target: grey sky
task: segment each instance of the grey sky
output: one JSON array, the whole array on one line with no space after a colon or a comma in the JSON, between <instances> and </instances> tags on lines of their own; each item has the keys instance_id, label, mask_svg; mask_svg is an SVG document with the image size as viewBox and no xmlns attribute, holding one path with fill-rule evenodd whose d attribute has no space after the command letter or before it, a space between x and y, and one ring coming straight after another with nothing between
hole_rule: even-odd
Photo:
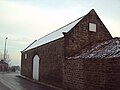
<instances>
[{"instance_id":1,"label":"grey sky","mask_svg":"<svg viewBox=\"0 0 120 90\"><path fill-rule=\"evenodd\" d=\"M36 39L37 39L53 31L70 22L88 13L91 9L95 9L101 19L112 35L114 37L119 37L120 35L119 27L120 25L120 17L119 19L120 13L120 0L74 0L0 0L0 52L4 53L3 52L4 44L5 37L8 37L7 48L10 55L12 59L12 64L20 64L20 51L22 50L32 42Z\"/></svg>"}]
</instances>

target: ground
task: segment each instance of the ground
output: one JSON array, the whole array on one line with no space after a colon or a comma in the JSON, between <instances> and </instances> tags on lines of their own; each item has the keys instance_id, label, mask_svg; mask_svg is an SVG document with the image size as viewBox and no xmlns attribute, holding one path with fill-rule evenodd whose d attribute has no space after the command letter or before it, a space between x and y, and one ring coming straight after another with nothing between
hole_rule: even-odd
<instances>
[{"instance_id":1,"label":"ground","mask_svg":"<svg viewBox=\"0 0 120 90\"><path fill-rule=\"evenodd\" d=\"M0 90L57 90L57 89L43 85L39 84L34 82L20 77L19 74L20 73L0 73Z\"/></svg>"}]
</instances>

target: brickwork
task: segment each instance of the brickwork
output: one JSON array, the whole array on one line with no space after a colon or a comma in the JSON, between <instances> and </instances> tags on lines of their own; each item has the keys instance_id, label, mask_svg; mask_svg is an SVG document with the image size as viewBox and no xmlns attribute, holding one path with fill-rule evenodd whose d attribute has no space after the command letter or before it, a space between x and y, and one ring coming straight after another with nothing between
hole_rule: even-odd
<instances>
[{"instance_id":1,"label":"brickwork","mask_svg":"<svg viewBox=\"0 0 120 90\"><path fill-rule=\"evenodd\" d=\"M113 81L110 78L112 75L112 74L116 77L113 77L113 79L119 78L117 75L117 73L114 73L112 72L116 70L109 63L107 68L107 62L108 63L109 61L112 63L116 60L109 60L108 61L105 59L100 60L98 59L90 59L86 60L82 59L76 59L72 60L66 59L65 61L65 57L75 56L73 55L77 54L87 47L91 47L91 44L95 44L100 41L103 41L108 39L112 39L112 37L105 26L104 25L97 15L94 10L91 10L88 14L84 16L80 22L73 27L69 32L63 32L64 36L64 37L48 43L27 51L23 51L22 53L21 68L21 74L27 77L32 78L33 66L33 58L36 54L37 55L40 57L39 70L39 81L49 84L54 85L60 87L64 87L70 90L70 89L75 90L108 90L106 89L111 88L109 85L109 83L112 84L114 88L114 86ZM89 31L89 23L95 23L96 25L96 32L93 32ZM111 71L112 70L110 74L106 72L108 68L108 72L109 72L109 67ZM25 59L25 54L27 54L27 59ZM115 65L118 65L118 69L117 70L119 69L119 63ZM112 82L113 83L110 83L110 79ZM115 81L114 82L118 83L119 82ZM114 90L118 87L116 85L116 87ZM108 84L107 81L109 82Z\"/></svg>"},{"instance_id":2,"label":"brickwork","mask_svg":"<svg viewBox=\"0 0 120 90\"><path fill-rule=\"evenodd\" d=\"M66 88L70 88L72 90L119 90L120 86L120 58L104 59L100 59L96 58L98 59L78 59L66 60L64 66L64 81L65 79L64 83L66 87ZM83 77L82 78L82 79L79 78ZM82 70L81 68L82 66Z\"/></svg>"},{"instance_id":3,"label":"brickwork","mask_svg":"<svg viewBox=\"0 0 120 90\"><path fill-rule=\"evenodd\" d=\"M105 26L104 25L100 19L94 11L93 9L92 11L85 16L71 31L66 34L65 35L65 52L66 56L71 56L75 54L76 53L80 52L80 50L84 48L88 45L92 43L96 43L96 42L105 40L110 39L112 39L112 37ZM93 32L89 31L89 23L95 23L96 25L96 32Z\"/></svg>"},{"instance_id":4,"label":"brickwork","mask_svg":"<svg viewBox=\"0 0 120 90\"><path fill-rule=\"evenodd\" d=\"M63 81L64 79L63 83L64 81L64 87L66 87L66 89L71 89L69 90L73 89L72 90L78 89L79 90L83 90L84 86L83 88L84 82L84 75L83 64L83 60L65 60L64 65L64 76L63 74L64 78Z\"/></svg>"},{"instance_id":5,"label":"brickwork","mask_svg":"<svg viewBox=\"0 0 120 90\"><path fill-rule=\"evenodd\" d=\"M39 77L40 75L39 80L42 82L57 86L62 87L62 74L63 76L62 71L63 73L62 69L63 71L62 67L63 68L62 64L63 66L64 54L64 39L60 39L56 41L54 41L52 42L42 46L36 48L26 52L22 53L22 61L21 63L22 67L21 74L30 78L32 78L32 71L33 73L32 69L33 65L32 66L33 60L33 58L36 54L39 55L40 58ZM28 57L26 60L24 57L26 53L28 56Z\"/></svg>"}]
</instances>

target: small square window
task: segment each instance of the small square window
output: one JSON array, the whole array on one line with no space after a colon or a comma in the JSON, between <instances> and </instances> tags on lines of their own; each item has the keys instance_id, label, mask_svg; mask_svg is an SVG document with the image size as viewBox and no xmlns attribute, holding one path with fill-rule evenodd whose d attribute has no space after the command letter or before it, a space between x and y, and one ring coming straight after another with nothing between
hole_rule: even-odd
<instances>
[{"instance_id":1,"label":"small square window","mask_svg":"<svg viewBox=\"0 0 120 90\"><path fill-rule=\"evenodd\" d=\"M92 23L89 23L89 31L96 32L96 24Z\"/></svg>"},{"instance_id":2,"label":"small square window","mask_svg":"<svg viewBox=\"0 0 120 90\"><path fill-rule=\"evenodd\" d=\"M25 54L25 59L27 59L27 54Z\"/></svg>"}]
</instances>

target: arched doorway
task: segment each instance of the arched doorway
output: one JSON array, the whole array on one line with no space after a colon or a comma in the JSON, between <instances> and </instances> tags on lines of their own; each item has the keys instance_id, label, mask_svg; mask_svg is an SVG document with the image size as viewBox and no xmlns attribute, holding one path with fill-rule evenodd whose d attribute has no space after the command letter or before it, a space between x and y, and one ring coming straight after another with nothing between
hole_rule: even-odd
<instances>
[{"instance_id":1,"label":"arched doorway","mask_svg":"<svg viewBox=\"0 0 120 90\"><path fill-rule=\"evenodd\" d=\"M39 61L40 59L38 55L35 55L33 59L33 79L35 80L39 80Z\"/></svg>"}]
</instances>

